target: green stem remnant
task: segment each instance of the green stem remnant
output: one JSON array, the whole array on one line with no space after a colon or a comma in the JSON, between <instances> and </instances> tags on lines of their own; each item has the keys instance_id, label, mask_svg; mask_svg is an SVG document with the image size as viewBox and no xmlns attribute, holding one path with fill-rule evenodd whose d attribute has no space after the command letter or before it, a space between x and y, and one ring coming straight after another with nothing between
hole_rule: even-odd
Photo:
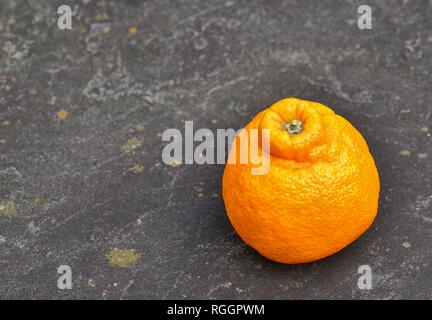
<instances>
[{"instance_id":1,"label":"green stem remnant","mask_svg":"<svg viewBox=\"0 0 432 320\"><path fill-rule=\"evenodd\" d=\"M303 130L303 123L299 120L295 119L288 123L289 124L285 125L285 129L287 130L290 135L295 135L301 133Z\"/></svg>"}]
</instances>

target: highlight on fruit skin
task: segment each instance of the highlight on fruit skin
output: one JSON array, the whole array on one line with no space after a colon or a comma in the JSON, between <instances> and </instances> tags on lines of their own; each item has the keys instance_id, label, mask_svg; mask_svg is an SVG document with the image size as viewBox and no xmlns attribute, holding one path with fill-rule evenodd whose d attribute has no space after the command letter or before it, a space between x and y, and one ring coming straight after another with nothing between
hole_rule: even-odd
<instances>
[{"instance_id":1,"label":"highlight on fruit skin","mask_svg":"<svg viewBox=\"0 0 432 320\"><path fill-rule=\"evenodd\" d=\"M305 263L321 259L336 253L354 241L370 227L377 214L380 185L379 176L373 158L363 137L348 121L324 105L295 98L288 98L277 102L257 115L244 129L247 133L252 129L270 129L270 169L266 175L251 175L251 168L254 164L227 163L223 174L222 192L227 214L231 223L243 241L264 256L274 261L290 264ZM250 148L247 144L236 143L238 151L231 148L230 152L249 152Z\"/></svg>"}]
</instances>

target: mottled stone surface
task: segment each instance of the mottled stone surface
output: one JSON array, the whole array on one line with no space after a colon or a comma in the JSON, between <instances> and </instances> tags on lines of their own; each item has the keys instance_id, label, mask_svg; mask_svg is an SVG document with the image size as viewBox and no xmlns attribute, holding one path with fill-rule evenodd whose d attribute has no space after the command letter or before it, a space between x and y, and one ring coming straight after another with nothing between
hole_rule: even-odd
<instances>
[{"instance_id":1,"label":"mottled stone surface","mask_svg":"<svg viewBox=\"0 0 432 320\"><path fill-rule=\"evenodd\" d=\"M271 298L280 299L303 298L432 298L432 150L431 137L432 89L432 6L430 1L367 1L373 9L373 30L357 29L357 7L365 1L259 0L220 1L184 0L180 1L96 0L67 1L74 9L73 31L60 31L57 27L57 7L65 1L21 0L1 0L0 6L0 298L62 299L67 298ZM240 241L227 220L221 195L222 165L183 165L172 167L163 164L161 133L168 128L183 128L183 120L193 120L196 127L239 129L263 108L285 96L296 96L325 103L351 121L364 135L376 160L382 183L379 215L372 228L359 240L335 256L309 265L289 266L267 261ZM357 267L369 264L373 271L373 290L363 291L357 288ZM63 264L70 265L73 273L73 290L57 289L57 267ZM108 260L113 249L134 261L119 269Z\"/></svg>"}]
</instances>

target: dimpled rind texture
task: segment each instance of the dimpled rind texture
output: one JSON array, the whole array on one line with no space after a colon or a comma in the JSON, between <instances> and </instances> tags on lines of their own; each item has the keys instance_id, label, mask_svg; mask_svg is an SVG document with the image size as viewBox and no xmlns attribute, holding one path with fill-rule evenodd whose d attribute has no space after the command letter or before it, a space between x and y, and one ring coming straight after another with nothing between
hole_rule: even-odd
<instances>
[{"instance_id":1,"label":"dimpled rind texture","mask_svg":"<svg viewBox=\"0 0 432 320\"><path fill-rule=\"evenodd\" d=\"M369 228L377 214L380 184L378 172L367 145L360 133L346 120L324 105L294 98L288 98L280 101L258 114L245 128L247 133L252 129L270 129L270 165L268 173L263 175L253 175L251 169L256 166L249 162L247 164L227 163L223 174L222 192L228 217L236 231L243 241L264 256L274 261L290 264L306 263L332 255L350 244ZM294 118L299 119L304 123L304 130L296 136L290 136L283 126ZM238 157L240 152L250 152L249 146L239 143L238 136L230 151Z\"/></svg>"}]
</instances>

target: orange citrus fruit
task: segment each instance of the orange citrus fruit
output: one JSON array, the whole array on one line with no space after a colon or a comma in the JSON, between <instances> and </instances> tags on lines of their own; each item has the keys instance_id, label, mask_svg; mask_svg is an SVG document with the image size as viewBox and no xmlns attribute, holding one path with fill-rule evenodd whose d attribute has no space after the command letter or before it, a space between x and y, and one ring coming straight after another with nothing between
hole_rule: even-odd
<instances>
[{"instance_id":1,"label":"orange citrus fruit","mask_svg":"<svg viewBox=\"0 0 432 320\"><path fill-rule=\"evenodd\" d=\"M222 191L228 217L239 236L250 246L269 259L282 263L293 264L310 262L332 255L348 245L356 239L370 227L377 213L380 184L379 177L373 158L363 137L347 120L337 114L331 109L321 104L294 98L286 98L259 113L245 128L245 133L255 129L262 133L265 128L270 131L269 148L262 148L263 139L257 139L258 150L269 153L270 164L267 174L253 175L251 169L257 164L250 161L242 163L227 163L224 171ZM251 145L239 143L237 136L230 151L236 158L243 152L250 155Z\"/></svg>"}]
</instances>

